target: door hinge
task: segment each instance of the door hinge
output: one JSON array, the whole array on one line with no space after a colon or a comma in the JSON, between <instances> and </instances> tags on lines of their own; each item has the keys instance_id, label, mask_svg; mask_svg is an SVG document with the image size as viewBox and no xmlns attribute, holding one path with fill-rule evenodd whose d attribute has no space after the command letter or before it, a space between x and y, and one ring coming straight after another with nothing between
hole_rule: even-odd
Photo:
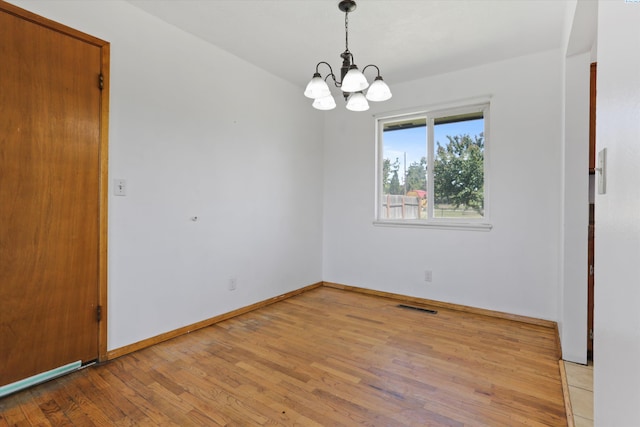
<instances>
[{"instance_id":1,"label":"door hinge","mask_svg":"<svg viewBox=\"0 0 640 427\"><path fill-rule=\"evenodd\" d=\"M100 90L103 90L104 86L104 77L102 73L100 73L99 76L98 86Z\"/></svg>"},{"instance_id":2,"label":"door hinge","mask_svg":"<svg viewBox=\"0 0 640 427\"><path fill-rule=\"evenodd\" d=\"M592 340L593 340L593 329L589 329L589 339Z\"/></svg>"},{"instance_id":3,"label":"door hinge","mask_svg":"<svg viewBox=\"0 0 640 427\"><path fill-rule=\"evenodd\" d=\"M594 273L594 267L595 266L591 265L589 267L589 275L593 275Z\"/></svg>"},{"instance_id":4,"label":"door hinge","mask_svg":"<svg viewBox=\"0 0 640 427\"><path fill-rule=\"evenodd\" d=\"M96 308L96 313L97 321L100 322L102 318L102 306L98 305Z\"/></svg>"}]
</instances>

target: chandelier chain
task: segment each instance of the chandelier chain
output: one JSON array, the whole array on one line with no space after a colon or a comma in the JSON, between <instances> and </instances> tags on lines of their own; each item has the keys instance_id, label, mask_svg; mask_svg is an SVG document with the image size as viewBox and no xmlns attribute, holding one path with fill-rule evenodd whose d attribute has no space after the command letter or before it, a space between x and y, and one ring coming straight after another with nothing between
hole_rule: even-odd
<instances>
[{"instance_id":1,"label":"chandelier chain","mask_svg":"<svg viewBox=\"0 0 640 427\"><path fill-rule=\"evenodd\" d=\"M347 12L345 12L345 51L348 52L349 52L348 45L348 17L349 13Z\"/></svg>"}]
</instances>

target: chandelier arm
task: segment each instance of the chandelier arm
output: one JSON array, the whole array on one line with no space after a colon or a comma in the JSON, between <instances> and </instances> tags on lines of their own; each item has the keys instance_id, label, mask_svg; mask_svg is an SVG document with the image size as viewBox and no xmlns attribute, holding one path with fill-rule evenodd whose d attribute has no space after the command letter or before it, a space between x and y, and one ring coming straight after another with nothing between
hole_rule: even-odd
<instances>
[{"instance_id":1,"label":"chandelier arm","mask_svg":"<svg viewBox=\"0 0 640 427\"><path fill-rule=\"evenodd\" d=\"M324 80L326 81L329 77L331 77L336 87L340 87L340 82L338 82L334 73L332 72L326 76Z\"/></svg>"},{"instance_id":2,"label":"chandelier arm","mask_svg":"<svg viewBox=\"0 0 640 427\"><path fill-rule=\"evenodd\" d=\"M377 71L377 77L380 77L380 71L379 67L374 64L369 64L362 69L362 73L364 74L365 70L370 67L374 67Z\"/></svg>"},{"instance_id":3,"label":"chandelier arm","mask_svg":"<svg viewBox=\"0 0 640 427\"><path fill-rule=\"evenodd\" d=\"M331 72L324 77L325 82L330 77L331 77L336 87L340 87L341 83L342 82L338 82L331 66L328 62L322 61L316 65L316 74L320 74L319 71L319 66L324 63L329 69L330 71Z\"/></svg>"},{"instance_id":4,"label":"chandelier arm","mask_svg":"<svg viewBox=\"0 0 640 427\"><path fill-rule=\"evenodd\" d=\"M316 66L316 73L319 73L319 66L322 64L324 64L329 67L331 75L332 73L333 75L333 71L331 66L328 62L322 61L320 61Z\"/></svg>"}]
</instances>

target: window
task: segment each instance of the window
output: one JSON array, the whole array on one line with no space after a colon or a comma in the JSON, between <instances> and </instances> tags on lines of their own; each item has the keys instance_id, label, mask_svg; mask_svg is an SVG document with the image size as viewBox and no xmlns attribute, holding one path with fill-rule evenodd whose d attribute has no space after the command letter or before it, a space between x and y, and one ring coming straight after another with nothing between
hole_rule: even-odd
<instances>
[{"instance_id":1,"label":"window","mask_svg":"<svg viewBox=\"0 0 640 427\"><path fill-rule=\"evenodd\" d=\"M488 109L488 103L466 107L377 118L378 159L377 188L377 223L461 226L486 223L486 206L485 200ZM485 224L479 228L491 228Z\"/></svg>"}]
</instances>

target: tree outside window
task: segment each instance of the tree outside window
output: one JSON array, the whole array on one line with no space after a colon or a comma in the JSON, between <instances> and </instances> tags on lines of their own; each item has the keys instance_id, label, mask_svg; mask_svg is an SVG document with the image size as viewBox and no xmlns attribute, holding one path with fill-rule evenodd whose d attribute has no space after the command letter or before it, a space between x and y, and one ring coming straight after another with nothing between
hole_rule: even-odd
<instances>
[{"instance_id":1,"label":"tree outside window","mask_svg":"<svg viewBox=\"0 0 640 427\"><path fill-rule=\"evenodd\" d=\"M486 146L485 133L488 105L444 111L439 111L400 117L379 119L379 171L378 220L436 221L441 220L477 220L485 217L485 166Z\"/></svg>"}]
</instances>

